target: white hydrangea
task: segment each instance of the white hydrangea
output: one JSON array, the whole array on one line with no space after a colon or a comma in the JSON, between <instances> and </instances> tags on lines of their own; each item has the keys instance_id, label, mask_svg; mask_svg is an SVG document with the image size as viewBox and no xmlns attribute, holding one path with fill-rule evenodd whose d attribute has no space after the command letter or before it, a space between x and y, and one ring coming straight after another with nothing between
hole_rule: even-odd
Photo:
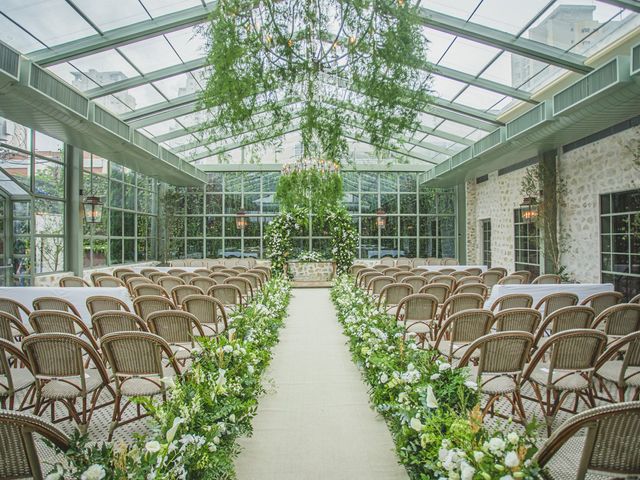
<instances>
[{"instance_id":1,"label":"white hydrangea","mask_svg":"<svg viewBox=\"0 0 640 480\"><path fill-rule=\"evenodd\" d=\"M507 440L512 444L517 444L519 440L519 435L516 433L518 432L510 432L507 436Z\"/></svg>"},{"instance_id":2,"label":"white hydrangea","mask_svg":"<svg viewBox=\"0 0 640 480\"><path fill-rule=\"evenodd\" d=\"M520 465L520 460L517 453L514 451L510 451L505 455L504 462L505 466L509 468L515 468Z\"/></svg>"},{"instance_id":3,"label":"white hydrangea","mask_svg":"<svg viewBox=\"0 0 640 480\"><path fill-rule=\"evenodd\" d=\"M105 478L106 474L104 467L98 464L92 464L81 476L81 480L101 480Z\"/></svg>"},{"instance_id":4,"label":"white hydrangea","mask_svg":"<svg viewBox=\"0 0 640 480\"><path fill-rule=\"evenodd\" d=\"M488 444L488 448L494 455L500 453L505 449L506 445L505 441L501 438L498 437L494 437L489 440Z\"/></svg>"}]
</instances>

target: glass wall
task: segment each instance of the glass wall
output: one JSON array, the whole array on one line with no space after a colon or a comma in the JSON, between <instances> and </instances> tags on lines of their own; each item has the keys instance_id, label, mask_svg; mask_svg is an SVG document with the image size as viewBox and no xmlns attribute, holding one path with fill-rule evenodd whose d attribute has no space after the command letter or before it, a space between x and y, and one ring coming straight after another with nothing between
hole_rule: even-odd
<instances>
[{"instance_id":1,"label":"glass wall","mask_svg":"<svg viewBox=\"0 0 640 480\"><path fill-rule=\"evenodd\" d=\"M344 201L358 230L360 241L358 253L361 258L378 258L382 256L431 257L456 257L456 193L454 189L438 189L418 187L417 173L396 173L344 172ZM171 258L260 257L264 256L264 235L267 226L279 209L274 198L279 172L235 172L210 174L206 189L179 189L186 200L177 207L182 216L172 234L170 253ZM330 239L312 216L308 228L294 239L295 249L294 255L312 250L329 256ZM248 221L244 231L236 227L236 218L239 211L244 211ZM384 212L385 226L380 228L377 221L380 210Z\"/></svg>"},{"instance_id":2,"label":"glass wall","mask_svg":"<svg viewBox=\"0 0 640 480\"><path fill-rule=\"evenodd\" d=\"M514 210L515 268L517 270L526 270L531 272L533 279L541 274L540 261L540 231L535 222L524 218L523 213L526 209L520 208Z\"/></svg>"},{"instance_id":3,"label":"glass wall","mask_svg":"<svg viewBox=\"0 0 640 480\"><path fill-rule=\"evenodd\" d=\"M83 162L83 187L86 194L101 197L104 203L102 222L98 224L84 224L84 268L90 268L146 261L157 259L157 182L151 178L113 162L91 154L85 154Z\"/></svg>"}]
</instances>

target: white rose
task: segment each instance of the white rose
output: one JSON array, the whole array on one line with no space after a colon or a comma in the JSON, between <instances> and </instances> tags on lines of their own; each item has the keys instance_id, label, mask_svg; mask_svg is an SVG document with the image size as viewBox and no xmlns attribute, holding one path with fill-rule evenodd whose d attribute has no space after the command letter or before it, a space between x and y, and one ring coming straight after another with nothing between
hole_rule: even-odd
<instances>
[{"instance_id":1,"label":"white rose","mask_svg":"<svg viewBox=\"0 0 640 480\"><path fill-rule=\"evenodd\" d=\"M485 455L484 452L480 451L474 451L473 454L474 460L478 463L480 463L483 459Z\"/></svg>"},{"instance_id":2,"label":"white rose","mask_svg":"<svg viewBox=\"0 0 640 480\"><path fill-rule=\"evenodd\" d=\"M506 443L500 438L496 437L489 439L488 445L488 449L494 454L502 452L506 446Z\"/></svg>"},{"instance_id":3,"label":"white rose","mask_svg":"<svg viewBox=\"0 0 640 480\"><path fill-rule=\"evenodd\" d=\"M444 362L438 365L440 366L438 367L440 372L444 371L452 367L451 366L449 363L448 363Z\"/></svg>"},{"instance_id":4,"label":"white rose","mask_svg":"<svg viewBox=\"0 0 640 480\"><path fill-rule=\"evenodd\" d=\"M160 443L157 441L150 441L145 444L145 449L150 453L155 453L159 451L161 447Z\"/></svg>"},{"instance_id":5,"label":"white rose","mask_svg":"<svg viewBox=\"0 0 640 480\"><path fill-rule=\"evenodd\" d=\"M472 480L475 472L477 470L470 465L465 461L464 460L461 464L461 480Z\"/></svg>"},{"instance_id":6,"label":"white rose","mask_svg":"<svg viewBox=\"0 0 640 480\"><path fill-rule=\"evenodd\" d=\"M478 386L476 382L472 381L465 381L465 386L466 386L472 390L475 391L478 389Z\"/></svg>"},{"instance_id":7,"label":"white rose","mask_svg":"<svg viewBox=\"0 0 640 480\"><path fill-rule=\"evenodd\" d=\"M421 432L423 428L423 425L419 419L415 417L413 417L410 422L410 427L416 431L419 432Z\"/></svg>"},{"instance_id":8,"label":"white rose","mask_svg":"<svg viewBox=\"0 0 640 480\"><path fill-rule=\"evenodd\" d=\"M387 374L386 373L382 373L380 377L380 382L383 384L387 383L389 379Z\"/></svg>"},{"instance_id":9,"label":"white rose","mask_svg":"<svg viewBox=\"0 0 640 480\"><path fill-rule=\"evenodd\" d=\"M215 452L217 449L216 445L212 443L210 443L208 447L208 450L211 452Z\"/></svg>"},{"instance_id":10,"label":"white rose","mask_svg":"<svg viewBox=\"0 0 640 480\"><path fill-rule=\"evenodd\" d=\"M81 480L101 480L105 478L106 474L105 470L103 466L96 464L92 464L81 476Z\"/></svg>"},{"instance_id":11,"label":"white rose","mask_svg":"<svg viewBox=\"0 0 640 480\"><path fill-rule=\"evenodd\" d=\"M63 480L63 476L64 472L62 467L60 464L56 465L56 471L49 474L45 477L45 480Z\"/></svg>"},{"instance_id":12,"label":"white rose","mask_svg":"<svg viewBox=\"0 0 640 480\"><path fill-rule=\"evenodd\" d=\"M514 468L518 466L519 466L520 462L519 458L516 452L514 451L510 451L505 455L504 464L509 468Z\"/></svg>"},{"instance_id":13,"label":"white rose","mask_svg":"<svg viewBox=\"0 0 640 480\"><path fill-rule=\"evenodd\" d=\"M511 432L507 435L507 439L510 443L514 444L517 444L519 440L519 435L515 432Z\"/></svg>"},{"instance_id":14,"label":"white rose","mask_svg":"<svg viewBox=\"0 0 640 480\"><path fill-rule=\"evenodd\" d=\"M427 392L426 403L428 408L433 409L437 408L438 407L438 403L434 393L431 385L430 384L427 388Z\"/></svg>"},{"instance_id":15,"label":"white rose","mask_svg":"<svg viewBox=\"0 0 640 480\"><path fill-rule=\"evenodd\" d=\"M435 373L430 376L430 380L436 381L434 380L436 380L440 377L440 373Z\"/></svg>"}]
</instances>

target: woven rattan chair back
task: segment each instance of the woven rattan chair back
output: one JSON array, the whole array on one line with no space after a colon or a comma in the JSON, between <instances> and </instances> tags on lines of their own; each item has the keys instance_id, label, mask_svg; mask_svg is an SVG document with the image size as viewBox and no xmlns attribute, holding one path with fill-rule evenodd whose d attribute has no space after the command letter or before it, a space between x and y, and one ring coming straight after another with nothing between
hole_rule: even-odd
<instances>
[{"instance_id":1,"label":"woven rattan chair back","mask_svg":"<svg viewBox=\"0 0 640 480\"><path fill-rule=\"evenodd\" d=\"M430 282L432 278L433 278L440 275L440 273L436 271L423 271L420 275L424 277L428 282Z\"/></svg>"},{"instance_id":2,"label":"woven rattan chair back","mask_svg":"<svg viewBox=\"0 0 640 480\"><path fill-rule=\"evenodd\" d=\"M443 264L446 265L459 265L459 263L457 259L451 258L445 258Z\"/></svg>"},{"instance_id":3,"label":"woven rattan chair back","mask_svg":"<svg viewBox=\"0 0 640 480\"><path fill-rule=\"evenodd\" d=\"M369 286L370 282L375 278L384 276L381 272L377 271L373 272L367 272L360 276L360 287L366 290L370 287Z\"/></svg>"},{"instance_id":4,"label":"woven rattan chair back","mask_svg":"<svg viewBox=\"0 0 640 480\"><path fill-rule=\"evenodd\" d=\"M174 276L166 276L158 279L157 283L161 286L170 294L173 289L174 288L181 285L185 285L185 282L181 278Z\"/></svg>"},{"instance_id":5,"label":"woven rattan chair back","mask_svg":"<svg viewBox=\"0 0 640 480\"><path fill-rule=\"evenodd\" d=\"M394 265L395 267L395 259L394 259L390 257L384 257L380 259L380 264L393 267Z\"/></svg>"},{"instance_id":6,"label":"woven rattan chair back","mask_svg":"<svg viewBox=\"0 0 640 480\"><path fill-rule=\"evenodd\" d=\"M403 279L410 277L415 276L412 272L408 271L398 271L400 272L396 272L391 275L397 283L403 283Z\"/></svg>"},{"instance_id":7,"label":"woven rattan chair back","mask_svg":"<svg viewBox=\"0 0 640 480\"><path fill-rule=\"evenodd\" d=\"M430 283L437 283L446 284L449 288L449 289L453 291L454 290L456 285L456 278L450 275L438 275L431 278Z\"/></svg>"},{"instance_id":8,"label":"woven rattan chair back","mask_svg":"<svg viewBox=\"0 0 640 480\"><path fill-rule=\"evenodd\" d=\"M370 267L377 271L381 273L385 270L390 267L389 265L385 264L377 264Z\"/></svg>"},{"instance_id":9,"label":"woven rattan chair back","mask_svg":"<svg viewBox=\"0 0 640 480\"><path fill-rule=\"evenodd\" d=\"M60 310L38 310L31 313L29 320L32 328L35 333L61 333L84 336L87 342L89 342L94 349L98 350L98 345L89 328L79 317L71 313Z\"/></svg>"},{"instance_id":10,"label":"woven rattan chair back","mask_svg":"<svg viewBox=\"0 0 640 480\"><path fill-rule=\"evenodd\" d=\"M0 464L0 478L9 479L33 478L35 480L41 480L45 478L46 468L44 473L40 463L42 438L51 443L65 453L70 447L70 441L66 434L37 416L15 411L0 410L0 445L2 449L2 460Z\"/></svg>"},{"instance_id":11,"label":"woven rattan chair back","mask_svg":"<svg viewBox=\"0 0 640 480\"><path fill-rule=\"evenodd\" d=\"M166 297L162 296L143 295L134 299L133 304L135 313L146 322L149 315L159 311L172 310L176 309L174 303Z\"/></svg>"},{"instance_id":12,"label":"woven rattan chair back","mask_svg":"<svg viewBox=\"0 0 640 480\"><path fill-rule=\"evenodd\" d=\"M377 276L372 279L369 283L367 290L369 294L378 295L381 293L383 287L395 283L394 278L389 276Z\"/></svg>"},{"instance_id":13,"label":"woven rattan chair back","mask_svg":"<svg viewBox=\"0 0 640 480\"><path fill-rule=\"evenodd\" d=\"M512 276L513 275L517 275L522 277L523 279L523 284L529 284L531 280L531 274L532 273L527 270L520 270L513 272Z\"/></svg>"},{"instance_id":14,"label":"woven rattan chair back","mask_svg":"<svg viewBox=\"0 0 640 480\"><path fill-rule=\"evenodd\" d=\"M144 268L140 270L140 273L147 278L153 273L159 273L159 271L157 269L153 268Z\"/></svg>"},{"instance_id":15,"label":"woven rattan chair back","mask_svg":"<svg viewBox=\"0 0 640 480\"><path fill-rule=\"evenodd\" d=\"M184 272L186 273L179 274L177 277L181 279L188 285L193 278L197 278L202 276L197 273L193 272ZM208 272L206 276L208 277Z\"/></svg>"},{"instance_id":16,"label":"woven rattan chair back","mask_svg":"<svg viewBox=\"0 0 640 480\"><path fill-rule=\"evenodd\" d=\"M118 278L111 276L100 276L95 281L95 285L98 287L108 287L113 288L122 287L126 287L124 282Z\"/></svg>"},{"instance_id":17,"label":"woven rattan chair back","mask_svg":"<svg viewBox=\"0 0 640 480\"><path fill-rule=\"evenodd\" d=\"M509 331L522 331L534 334L537 332L541 319L541 315L539 311L532 308L510 308L508 309L504 309L494 313L495 324L494 324L496 331L500 332Z\"/></svg>"},{"instance_id":18,"label":"woven rattan chair back","mask_svg":"<svg viewBox=\"0 0 640 480\"><path fill-rule=\"evenodd\" d=\"M147 326L143 320L133 313L117 310L111 311L103 311L95 313L92 317L92 324L94 333L96 338L100 339L106 335L112 333L127 331L148 331Z\"/></svg>"},{"instance_id":19,"label":"woven rattan chair back","mask_svg":"<svg viewBox=\"0 0 640 480\"><path fill-rule=\"evenodd\" d=\"M504 277L499 280L497 284L500 285L519 285L525 283L524 279L521 275L517 275L513 274L515 275L509 275Z\"/></svg>"},{"instance_id":20,"label":"woven rattan chair back","mask_svg":"<svg viewBox=\"0 0 640 480\"><path fill-rule=\"evenodd\" d=\"M493 321L493 316L492 312L482 309L467 309L469 310L460 311L449 316L441 326L435 344L435 348L448 336L450 345L470 343L488 333Z\"/></svg>"},{"instance_id":21,"label":"woven rattan chair back","mask_svg":"<svg viewBox=\"0 0 640 480\"><path fill-rule=\"evenodd\" d=\"M533 278L532 284L560 284L561 282L561 278L559 275L555 274L545 274L539 276L534 279Z\"/></svg>"},{"instance_id":22,"label":"woven rattan chair back","mask_svg":"<svg viewBox=\"0 0 640 480\"><path fill-rule=\"evenodd\" d=\"M477 276L470 275L460 278L457 282L457 286L469 284L473 284L482 283L482 279L479 275Z\"/></svg>"},{"instance_id":23,"label":"woven rattan chair back","mask_svg":"<svg viewBox=\"0 0 640 480\"><path fill-rule=\"evenodd\" d=\"M428 281L423 277L419 275L411 275L407 276L404 276L401 280L395 279L401 283L405 283L411 285L414 293L418 293L423 286L428 285Z\"/></svg>"},{"instance_id":24,"label":"woven rattan chair back","mask_svg":"<svg viewBox=\"0 0 640 480\"><path fill-rule=\"evenodd\" d=\"M239 263L243 261L243 259L239 259L241 260L238 260L238 264L232 268L235 270L239 273L243 273L249 270L249 267L245 265L242 265Z\"/></svg>"},{"instance_id":25,"label":"woven rattan chair back","mask_svg":"<svg viewBox=\"0 0 640 480\"><path fill-rule=\"evenodd\" d=\"M28 330L21 320L10 314L5 312L0 312L0 338L8 341L12 343L16 343L16 338L21 338L29 335Z\"/></svg>"},{"instance_id":26,"label":"woven rattan chair back","mask_svg":"<svg viewBox=\"0 0 640 480\"><path fill-rule=\"evenodd\" d=\"M211 296L216 299L220 301L224 306L229 306L242 305L242 292L237 286L229 284L222 284L213 286L208 290L207 295Z\"/></svg>"},{"instance_id":27,"label":"woven rattan chair back","mask_svg":"<svg viewBox=\"0 0 640 480\"><path fill-rule=\"evenodd\" d=\"M117 383L126 377L137 376L155 376L159 378L164 377L163 364L163 357L172 358L172 352L167 342L155 334L148 332L127 331L108 334L103 337L101 341L102 348L114 373L114 377ZM180 370L176 363L169 361L178 374Z\"/></svg>"},{"instance_id":28,"label":"woven rattan chair back","mask_svg":"<svg viewBox=\"0 0 640 480\"><path fill-rule=\"evenodd\" d=\"M122 275L126 273L135 273L132 269L123 267L119 268L115 268L112 273L113 276L119 279L121 279Z\"/></svg>"},{"instance_id":29,"label":"woven rattan chair back","mask_svg":"<svg viewBox=\"0 0 640 480\"><path fill-rule=\"evenodd\" d=\"M91 282L92 284L97 287L98 286L97 279L101 278L102 277L110 277L111 275L105 272L93 272L90 274Z\"/></svg>"},{"instance_id":30,"label":"woven rattan chair back","mask_svg":"<svg viewBox=\"0 0 640 480\"><path fill-rule=\"evenodd\" d=\"M208 277L212 272L207 268L198 268L191 272L202 277ZM184 280L184 275L180 278L183 278Z\"/></svg>"},{"instance_id":31,"label":"woven rattan chair back","mask_svg":"<svg viewBox=\"0 0 640 480\"><path fill-rule=\"evenodd\" d=\"M559 292L557 293L550 294L541 298L535 306L534 308L543 311L543 317L545 317L557 310L569 306L576 306L578 302L578 297L576 294L565 292Z\"/></svg>"},{"instance_id":32,"label":"woven rattan chair back","mask_svg":"<svg viewBox=\"0 0 640 480\"><path fill-rule=\"evenodd\" d=\"M7 399L9 409L13 409L15 404L15 397L18 392L32 387L34 381L29 372L30 365L26 356L19 346L3 338L0 338L0 408L7 408ZM20 406L22 408L27 399L29 391L27 391ZM19 367L12 369L12 363ZM0 446L2 441L0 438Z\"/></svg>"},{"instance_id":33,"label":"woven rattan chair back","mask_svg":"<svg viewBox=\"0 0 640 480\"><path fill-rule=\"evenodd\" d=\"M241 292L242 296L245 298L249 298L253 297L253 288L249 280L245 278L239 277L230 277L224 281L224 284L233 285L237 287Z\"/></svg>"},{"instance_id":34,"label":"woven rattan chair back","mask_svg":"<svg viewBox=\"0 0 640 480\"><path fill-rule=\"evenodd\" d=\"M402 272L402 270L396 267L389 267L382 270L383 275L388 276L392 276L396 273Z\"/></svg>"},{"instance_id":35,"label":"woven rattan chair back","mask_svg":"<svg viewBox=\"0 0 640 480\"><path fill-rule=\"evenodd\" d=\"M566 474L567 454L572 456L571 465L578 465L576 474L571 477L577 480L585 480L590 470L594 471L599 477L606 473L615 478L637 475L640 470L640 434L640 402L636 401L601 406L576 414L560 426L547 440L533 458L544 470L544 478L561 478ZM564 444L569 444L575 438L581 447L567 450ZM562 461L551 461L558 452L562 457Z\"/></svg>"},{"instance_id":36,"label":"woven rattan chair back","mask_svg":"<svg viewBox=\"0 0 640 480\"><path fill-rule=\"evenodd\" d=\"M179 307L183 306L182 305L182 301L188 296L193 295L204 295L204 291L200 287L192 285L181 285L174 288L171 293L172 299L175 305Z\"/></svg>"},{"instance_id":37,"label":"woven rattan chair back","mask_svg":"<svg viewBox=\"0 0 640 480\"><path fill-rule=\"evenodd\" d=\"M481 283L466 283L462 284L458 284L454 294L465 293L471 293L480 295L484 298L486 298L488 294L488 290L487 286Z\"/></svg>"},{"instance_id":38,"label":"woven rattan chair back","mask_svg":"<svg viewBox=\"0 0 640 480\"><path fill-rule=\"evenodd\" d=\"M427 294L418 293L409 295L402 299L398 305L397 314L397 320L400 320L400 312L402 314L405 324L410 322L435 320L437 309L439 303L437 297Z\"/></svg>"},{"instance_id":39,"label":"woven rattan chair back","mask_svg":"<svg viewBox=\"0 0 640 480\"><path fill-rule=\"evenodd\" d=\"M353 265L352 264L350 268L349 269L349 273L354 276L357 275L358 272L366 267L365 265L357 264Z\"/></svg>"},{"instance_id":40,"label":"woven rattan chair back","mask_svg":"<svg viewBox=\"0 0 640 480\"><path fill-rule=\"evenodd\" d=\"M187 273L187 271L181 268L172 268L167 271L167 273L168 275L177 277L182 274L185 273Z\"/></svg>"},{"instance_id":41,"label":"woven rattan chair back","mask_svg":"<svg viewBox=\"0 0 640 480\"><path fill-rule=\"evenodd\" d=\"M610 344L598 360L595 369L595 375L601 379L614 383L618 391L618 401L624 401L627 388L631 387L635 388L637 393L640 383L640 331L636 331L619 338ZM606 391L609 396L610 400L615 401L607 388Z\"/></svg>"},{"instance_id":42,"label":"woven rattan chair back","mask_svg":"<svg viewBox=\"0 0 640 480\"><path fill-rule=\"evenodd\" d=\"M378 302L379 307L383 305L387 307L396 306L406 297L413 294L413 289L409 284L393 283L383 287L380 292Z\"/></svg>"},{"instance_id":43,"label":"woven rattan chair back","mask_svg":"<svg viewBox=\"0 0 640 480\"><path fill-rule=\"evenodd\" d=\"M262 280L260 276L256 274L247 272L239 273L238 277L247 279L250 282L253 289L255 291L259 290L262 286Z\"/></svg>"},{"instance_id":44,"label":"woven rattan chair back","mask_svg":"<svg viewBox=\"0 0 640 480\"><path fill-rule=\"evenodd\" d=\"M228 268L228 267L224 269L219 272L224 273L225 273L233 277L237 276L240 272L237 270L232 268Z\"/></svg>"},{"instance_id":45,"label":"woven rattan chair back","mask_svg":"<svg viewBox=\"0 0 640 480\"><path fill-rule=\"evenodd\" d=\"M423 294L427 294L435 296L440 304L443 304L449 296L451 291L448 285L444 284L436 283L430 283L420 289L419 293Z\"/></svg>"},{"instance_id":46,"label":"woven rattan chair back","mask_svg":"<svg viewBox=\"0 0 640 480\"><path fill-rule=\"evenodd\" d=\"M504 276L501 271L489 270L484 272L480 275L483 283L490 289L500 281Z\"/></svg>"},{"instance_id":47,"label":"woven rattan chair back","mask_svg":"<svg viewBox=\"0 0 640 480\"><path fill-rule=\"evenodd\" d=\"M506 331L487 334L477 339L470 345L458 366L465 367L473 357L477 355L474 351L479 350L477 372L479 376L485 373L512 374L520 375L528 359L534 339L532 334L524 331Z\"/></svg>"},{"instance_id":48,"label":"woven rattan chair back","mask_svg":"<svg viewBox=\"0 0 640 480\"><path fill-rule=\"evenodd\" d=\"M407 272L411 271L412 267L411 264L399 264L395 267L401 271Z\"/></svg>"},{"instance_id":49,"label":"woven rattan chair back","mask_svg":"<svg viewBox=\"0 0 640 480\"><path fill-rule=\"evenodd\" d=\"M170 344L187 343L195 346L195 335L200 336L205 336L199 321L193 314L185 311L172 310L170 311L161 311L150 314L147 319L149 330L162 338Z\"/></svg>"},{"instance_id":50,"label":"woven rattan chair back","mask_svg":"<svg viewBox=\"0 0 640 480\"><path fill-rule=\"evenodd\" d=\"M212 278L208 277L201 277L199 276L191 280L190 285L192 285L200 288L203 292L207 292L211 287L218 284L216 280ZM212 274L220 276L225 274ZM223 277L226 279L227 277Z\"/></svg>"},{"instance_id":51,"label":"woven rattan chair back","mask_svg":"<svg viewBox=\"0 0 640 480\"><path fill-rule=\"evenodd\" d=\"M154 282L154 283L158 284L159 279L169 276L166 272L157 271L149 274L148 278Z\"/></svg>"},{"instance_id":52,"label":"woven rattan chair back","mask_svg":"<svg viewBox=\"0 0 640 480\"><path fill-rule=\"evenodd\" d=\"M121 280L126 284L124 285L128 285L130 280L137 278L141 278L146 279L143 275L139 273L129 272L128 273L124 273L120 276L120 280Z\"/></svg>"},{"instance_id":53,"label":"woven rattan chair back","mask_svg":"<svg viewBox=\"0 0 640 480\"><path fill-rule=\"evenodd\" d=\"M413 267L426 266L427 264L427 262L425 258L414 258L412 262L413 266Z\"/></svg>"},{"instance_id":54,"label":"woven rattan chair back","mask_svg":"<svg viewBox=\"0 0 640 480\"><path fill-rule=\"evenodd\" d=\"M550 336L544 347L551 352L549 365L548 386L553 383L553 377L554 370L572 370L591 371L595 366L598 358L605 348L607 341L606 336L601 332L591 329L574 329L562 331Z\"/></svg>"},{"instance_id":55,"label":"woven rattan chair back","mask_svg":"<svg viewBox=\"0 0 640 480\"><path fill-rule=\"evenodd\" d=\"M203 327L212 328L216 335L227 329L228 325L228 321L224 304L216 298L208 295L192 295L185 298L182 304L183 310L192 314L197 318Z\"/></svg>"},{"instance_id":56,"label":"woven rattan chair back","mask_svg":"<svg viewBox=\"0 0 640 480\"><path fill-rule=\"evenodd\" d=\"M64 288L71 287L90 287L90 284L80 277L74 276L68 276L60 279L59 282L59 286Z\"/></svg>"},{"instance_id":57,"label":"woven rattan chair back","mask_svg":"<svg viewBox=\"0 0 640 480\"><path fill-rule=\"evenodd\" d=\"M454 271L449 274L455 278L457 283L463 278L470 276L471 276L468 272L461 270L457 270L459 271Z\"/></svg>"},{"instance_id":58,"label":"woven rattan chair back","mask_svg":"<svg viewBox=\"0 0 640 480\"><path fill-rule=\"evenodd\" d=\"M159 285L152 283L148 284L141 284L137 285L132 288L134 297L149 296L163 296L168 298L168 295L165 289Z\"/></svg>"},{"instance_id":59,"label":"woven rattan chair back","mask_svg":"<svg viewBox=\"0 0 640 480\"><path fill-rule=\"evenodd\" d=\"M231 278L232 276L226 273L220 272L214 272L208 277L212 279L217 283L215 284L223 284L224 282L227 278Z\"/></svg>"},{"instance_id":60,"label":"woven rattan chair back","mask_svg":"<svg viewBox=\"0 0 640 480\"><path fill-rule=\"evenodd\" d=\"M426 259L426 265L431 266L443 265L442 264L442 259L438 258L430 257Z\"/></svg>"},{"instance_id":61,"label":"woven rattan chair back","mask_svg":"<svg viewBox=\"0 0 640 480\"><path fill-rule=\"evenodd\" d=\"M624 296L622 293L613 291L611 292L602 292L594 294L584 299L579 304L592 307L597 317L606 309L620 303Z\"/></svg>"},{"instance_id":62,"label":"woven rattan chair back","mask_svg":"<svg viewBox=\"0 0 640 480\"><path fill-rule=\"evenodd\" d=\"M128 312L130 311L129 306L124 302L118 298L100 295L96 296L91 296L87 298L86 305L89 312L92 315L102 311L114 311L118 310Z\"/></svg>"},{"instance_id":63,"label":"woven rattan chair back","mask_svg":"<svg viewBox=\"0 0 640 480\"><path fill-rule=\"evenodd\" d=\"M500 297L491 305L490 309L495 312L506 309L515 308L531 308L533 303L533 299L531 295L527 294L508 294Z\"/></svg>"},{"instance_id":64,"label":"woven rattan chair back","mask_svg":"<svg viewBox=\"0 0 640 480\"><path fill-rule=\"evenodd\" d=\"M82 318L77 308L69 301L59 297L38 297L33 300L32 304L35 311L40 310L56 310L70 313L74 315L79 318Z\"/></svg>"},{"instance_id":65,"label":"woven rattan chair back","mask_svg":"<svg viewBox=\"0 0 640 480\"><path fill-rule=\"evenodd\" d=\"M484 303L484 299L481 295L470 293L462 293L449 296L442 306L441 313L441 317L445 318L450 315L463 311L473 309L475 310L483 308Z\"/></svg>"},{"instance_id":66,"label":"woven rattan chair back","mask_svg":"<svg viewBox=\"0 0 640 480\"><path fill-rule=\"evenodd\" d=\"M398 267L407 265L411 267L413 266L413 264L412 259L404 257L403 257L396 259L396 266Z\"/></svg>"},{"instance_id":67,"label":"woven rattan chair back","mask_svg":"<svg viewBox=\"0 0 640 480\"><path fill-rule=\"evenodd\" d=\"M209 268L209 269L212 273L215 272L217 272L226 269L226 266L223 264L212 264Z\"/></svg>"},{"instance_id":68,"label":"woven rattan chair back","mask_svg":"<svg viewBox=\"0 0 640 480\"><path fill-rule=\"evenodd\" d=\"M480 276L482 272L482 269L478 267L470 267L464 270L472 276Z\"/></svg>"},{"instance_id":69,"label":"woven rattan chair back","mask_svg":"<svg viewBox=\"0 0 640 480\"><path fill-rule=\"evenodd\" d=\"M640 330L640 304L618 304L605 309L596 319L593 323L593 328L601 328L609 336L623 336Z\"/></svg>"},{"instance_id":70,"label":"woven rattan chair back","mask_svg":"<svg viewBox=\"0 0 640 480\"><path fill-rule=\"evenodd\" d=\"M487 270L488 271L493 271L501 273L502 278L503 277L507 275L508 273L507 269L503 267L492 267Z\"/></svg>"},{"instance_id":71,"label":"woven rattan chair back","mask_svg":"<svg viewBox=\"0 0 640 480\"><path fill-rule=\"evenodd\" d=\"M450 275L456 271L456 269L454 268L447 268L445 267L438 270L441 275Z\"/></svg>"},{"instance_id":72,"label":"woven rattan chair back","mask_svg":"<svg viewBox=\"0 0 640 480\"><path fill-rule=\"evenodd\" d=\"M265 286L264 285L269 279L269 277L267 273L263 270L255 268L249 270L245 273L251 273L256 275L260 278L261 282L261 285Z\"/></svg>"},{"instance_id":73,"label":"woven rattan chair back","mask_svg":"<svg viewBox=\"0 0 640 480\"><path fill-rule=\"evenodd\" d=\"M251 269L254 270L259 270L263 271L266 275L268 280L269 279L271 278L271 268L266 266L255 266Z\"/></svg>"},{"instance_id":74,"label":"woven rattan chair back","mask_svg":"<svg viewBox=\"0 0 640 480\"><path fill-rule=\"evenodd\" d=\"M151 280L145 277L135 277L127 280L127 285L130 291L133 293L134 288L138 285L147 284L155 285Z\"/></svg>"},{"instance_id":75,"label":"woven rattan chair back","mask_svg":"<svg viewBox=\"0 0 640 480\"><path fill-rule=\"evenodd\" d=\"M594 311L590 307L580 306L571 306L561 308L546 316L539 328L536 340L536 346L541 337L548 331L552 335L561 332L574 329L586 329L591 328L595 315Z\"/></svg>"}]
</instances>

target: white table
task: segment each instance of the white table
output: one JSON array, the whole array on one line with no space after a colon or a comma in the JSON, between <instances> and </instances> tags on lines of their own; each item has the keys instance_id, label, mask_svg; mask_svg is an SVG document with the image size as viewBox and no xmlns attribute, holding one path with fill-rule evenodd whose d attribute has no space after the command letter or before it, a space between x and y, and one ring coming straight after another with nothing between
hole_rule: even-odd
<instances>
[{"instance_id":1,"label":"white table","mask_svg":"<svg viewBox=\"0 0 640 480\"><path fill-rule=\"evenodd\" d=\"M442 269L453 269L456 271L462 271L466 270L470 268L479 268L483 272L487 271L487 265L422 265L415 268L427 271L439 271Z\"/></svg>"},{"instance_id":2,"label":"white table","mask_svg":"<svg viewBox=\"0 0 640 480\"><path fill-rule=\"evenodd\" d=\"M522 284L520 285L495 285L492 289L491 294L484 304L485 308L489 309L496 300L501 297L508 294L528 294L532 296L533 300L533 307L545 296L554 293L573 293L577 295L579 299L578 304L591 295L598 293L614 291L613 284L544 284L540 285L534 284Z\"/></svg>"},{"instance_id":3,"label":"white table","mask_svg":"<svg viewBox=\"0 0 640 480\"><path fill-rule=\"evenodd\" d=\"M131 298L127 289L123 287L107 288L109 287L70 287L66 288L56 287L0 287L0 297L12 299L21 303L30 310L34 310L32 303L35 298L49 296L61 298L70 302L78 309L82 319L87 325L91 326L91 316L86 306L86 299L91 296L100 295L114 297L119 299L125 302L133 313L133 307ZM23 322L28 324L28 318L22 318Z\"/></svg>"}]
</instances>

